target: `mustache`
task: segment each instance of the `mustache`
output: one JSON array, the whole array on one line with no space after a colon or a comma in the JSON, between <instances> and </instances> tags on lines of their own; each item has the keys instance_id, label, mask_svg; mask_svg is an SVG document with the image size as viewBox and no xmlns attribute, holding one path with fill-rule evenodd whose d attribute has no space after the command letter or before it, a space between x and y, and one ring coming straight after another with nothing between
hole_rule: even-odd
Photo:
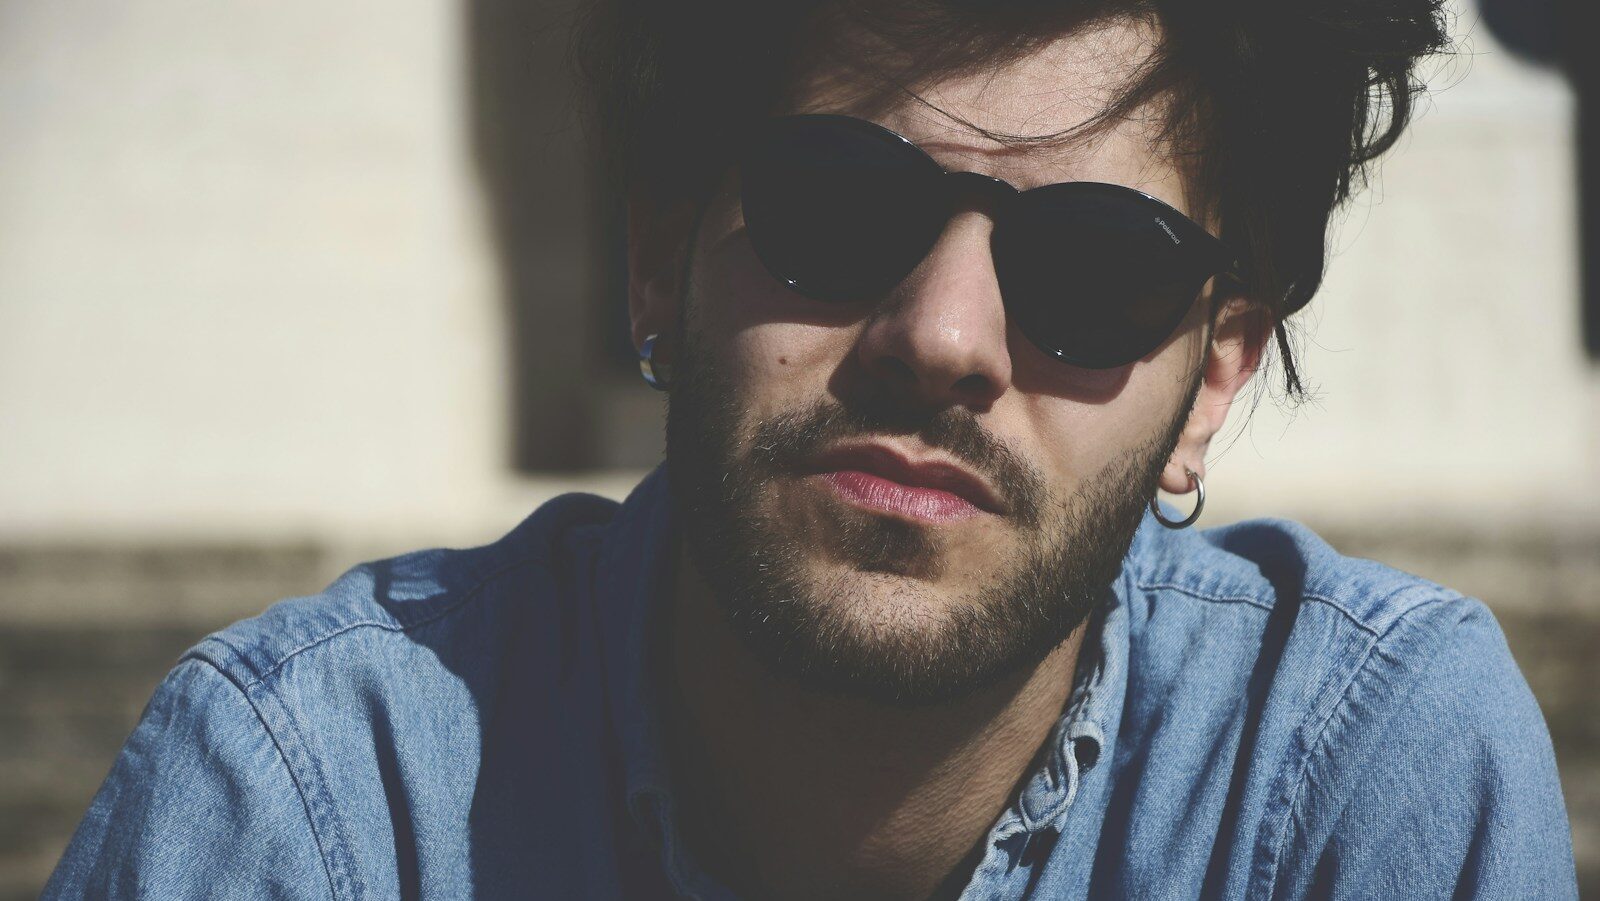
<instances>
[{"instance_id":1,"label":"mustache","mask_svg":"<svg viewBox=\"0 0 1600 901\"><path fill-rule=\"evenodd\" d=\"M916 438L931 448L941 450L988 479L1012 511L1012 517L1025 527L1041 525L1048 495L1044 475L981 425L973 412L963 407L947 407L935 410L920 408L887 397L870 395L839 402L822 398L807 408L781 414L755 426L750 460L771 472L795 471L823 450L846 439L882 435Z\"/></svg>"}]
</instances>

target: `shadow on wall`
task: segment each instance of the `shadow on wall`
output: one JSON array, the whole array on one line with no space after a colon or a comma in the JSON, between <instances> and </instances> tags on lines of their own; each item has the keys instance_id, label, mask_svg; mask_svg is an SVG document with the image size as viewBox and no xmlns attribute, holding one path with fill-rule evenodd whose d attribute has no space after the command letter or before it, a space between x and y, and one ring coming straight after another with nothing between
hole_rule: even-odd
<instances>
[{"instance_id":1,"label":"shadow on wall","mask_svg":"<svg viewBox=\"0 0 1600 901\"><path fill-rule=\"evenodd\" d=\"M605 401L605 388L632 367L623 290L622 208L603 184L593 155L585 150L579 99L568 59L568 43L582 4L576 0L468 0L466 13L472 145L498 257L506 315L510 376L511 467L521 472L585 470L606 457L597 410Z\"/></svg>"},{"instance_id":2,"label":"shadow on wall","mask_svg":"<svg viewBox=\"0 0 1600 901\"><path fill-rule=\"evenodd\" d=\"M1591 360L1600 360L1600 177L1595 176L1596 159L1600 157L1600 61L1591 48L1590 30L1578 26L1589 15L1579 11L1588 7L1577 0L1477 0L1484 21L1494 36L1518 57L1537 64L1556 67L1566 75L1574 91L1577 107L1579 178L1579 227L1582 305L1581 328L1585 348Z\"/></svg>"}]
</instances>

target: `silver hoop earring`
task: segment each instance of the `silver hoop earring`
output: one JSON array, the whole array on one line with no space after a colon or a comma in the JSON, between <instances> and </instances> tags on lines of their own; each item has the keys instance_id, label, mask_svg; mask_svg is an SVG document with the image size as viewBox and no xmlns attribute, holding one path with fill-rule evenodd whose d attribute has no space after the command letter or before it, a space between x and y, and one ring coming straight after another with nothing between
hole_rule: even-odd
<instances>
[{"instance_id":1,"label":"silver hoop earring","mask_svg":"<svg viewBox=\"0 0 1600 901\"><path fill-rule=\"evenodd\" d=\"M670 379L670 365L652 359L659 334L650 334L646 338L639 352L639 364L641 375L646 383L657 390L664 391L668 390Z\"/></svg>"},{"instance_id":2,"label":"silver hoop earring","mask_svg":"<svg viewBox=\"0 0 1600 901\"><path fill-rule=\"evenodd\" d=\"M1186 528L1195 523L1201 515L1205 502L1205 489L1202 479L1193 471L1186 468L1185 471L1196 494L1196 503L1192 511L1186 518L1176 521L1165 518L1160 509L1157 496L1153 496L1150 501L1150 509L1155 518L1165 527L1174 530Z\"/></svg>"}]
</instances>

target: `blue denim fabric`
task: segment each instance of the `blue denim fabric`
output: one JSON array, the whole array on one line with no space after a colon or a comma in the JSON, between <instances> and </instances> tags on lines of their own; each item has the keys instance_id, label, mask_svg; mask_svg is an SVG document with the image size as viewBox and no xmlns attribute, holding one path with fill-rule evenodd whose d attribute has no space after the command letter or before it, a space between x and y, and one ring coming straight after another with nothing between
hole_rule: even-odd
<instances>
[{"instance_id":1,"label":"blue denim fabric","mask_svg":"<svg viewBox=\"0 0 1600 901\"><path fill-rule=\"evenodd\" d=\"M674 829L674 802L658 736L651 648L672 527L663 474L657 471L623 505L576 494L550 501L501 541L479 549L425 551L354 568L319 596L286 601L201 641L161 684L45 889L45 898L590 898L727 897L692 861ZM1148 519L1139 531L1122 574L1092 619L1068 706L1016 801L995 823L963 898L1570 898L1576 895L1570 836L1546 726L1493 618L1480 602L1374 563L1342 557L1297 524L1263 520L1200 533L1166 531Z\"/></svg>"}]
</instances>

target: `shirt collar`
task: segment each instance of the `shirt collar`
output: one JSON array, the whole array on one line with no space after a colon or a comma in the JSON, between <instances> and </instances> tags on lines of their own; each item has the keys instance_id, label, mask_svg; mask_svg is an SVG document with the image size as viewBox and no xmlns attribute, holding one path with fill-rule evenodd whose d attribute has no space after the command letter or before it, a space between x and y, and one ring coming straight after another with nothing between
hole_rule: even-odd
<instances>
[{"instance_id":1,"label":"shirt collar","mask_svg":"<svg viewBox=\"0 0 1600 901\"><path fill-rule=\"evenodd\" d=\"M667 765L659 671L662 613L670 601L675 530L665 464L652 471L627 497L601 544L595 577L595 594L604 622L601 639L612 728L620 744L626 808L634 823L658 850L667 878L681 897L717 899L733 897L690 864L674 827L676 816Z\"/></svg>"},{"instance_id":2,"label":"shirt collar","mask_svg":"<svg viewBox=\"0 0 1600 901\"><path fill-rule=\"evenodd\" d=\"M639 818L637 804L643 795L666 795L666 770L655 673L657 635L655 627L671 588L671 507L664 465L651 472L628 496L606 533L601 545L595 573L595 594L604 624L601 640L612 728L621 743L626 795L630 811Z\"/></svg>"},{"instance_id":3,"label":"shirt collar","mask_svg":"<svg viewBox=\"0 0 1600 901\"><path fill-rule=\"evenodd\" d=\"M602 541L594 584L604 624L602 643L612 726L621 744L626 805L636 824L658 843L670 879L682 893L704 896L718 894L710 885L694 890L701 881L677 846L655 667L660 613L670 599L674 527L665 465L651 472L628 496ZM1067 705L1017 803L997 824L996 833L1060 829L1085 772L1095 768L1113 745L1126 687L1129 646L1127 605L1136 557L1150 551L1159 526L1147 512L1134 540L1122 573L1090 617Z\"/></svg>"},{"instance_id":4,"label":"shirt collar","mask_svg":"<svg viewBox=\"0 0 1600 901\"><path fill-rule=\"evenodd\" d=\"M1018 796L1017 802L997 823L991 840L999 843L1018 833L1032 834L1048 829L1059 830L1078 793L1083 775L1098 765L1108 740L1115 727L1120 706L1120 691L1116 691L1126 654L1126 644L1118 645L1116 623L1121 604L1116 591L1108 591L1091 615L1076 666L1074 681L1066 706Z\"/></svg>"},{"instance_id":5,"label":"shirt collar","mask_svg":"<svg viewBox=\"0 0 1600 901\"><path fill-rule=\"evenodd\" d=\"M1106 771L1100 761L1109 760L1119 728L1127 686L1130 646L1128 606L1134 594L1135 576L1147 555L1158 553L1166 531L1147 510L1136 531L1121 572L1091 614L1075 668L1074 683L1065 708L1045 748L1044 757L1020 792L1017 805L997 822L994 836L997 841L1017 832L1036 833L1049 828L1059 833L1085 776L1092 771Z\"/></svg>"}]
</instances>

